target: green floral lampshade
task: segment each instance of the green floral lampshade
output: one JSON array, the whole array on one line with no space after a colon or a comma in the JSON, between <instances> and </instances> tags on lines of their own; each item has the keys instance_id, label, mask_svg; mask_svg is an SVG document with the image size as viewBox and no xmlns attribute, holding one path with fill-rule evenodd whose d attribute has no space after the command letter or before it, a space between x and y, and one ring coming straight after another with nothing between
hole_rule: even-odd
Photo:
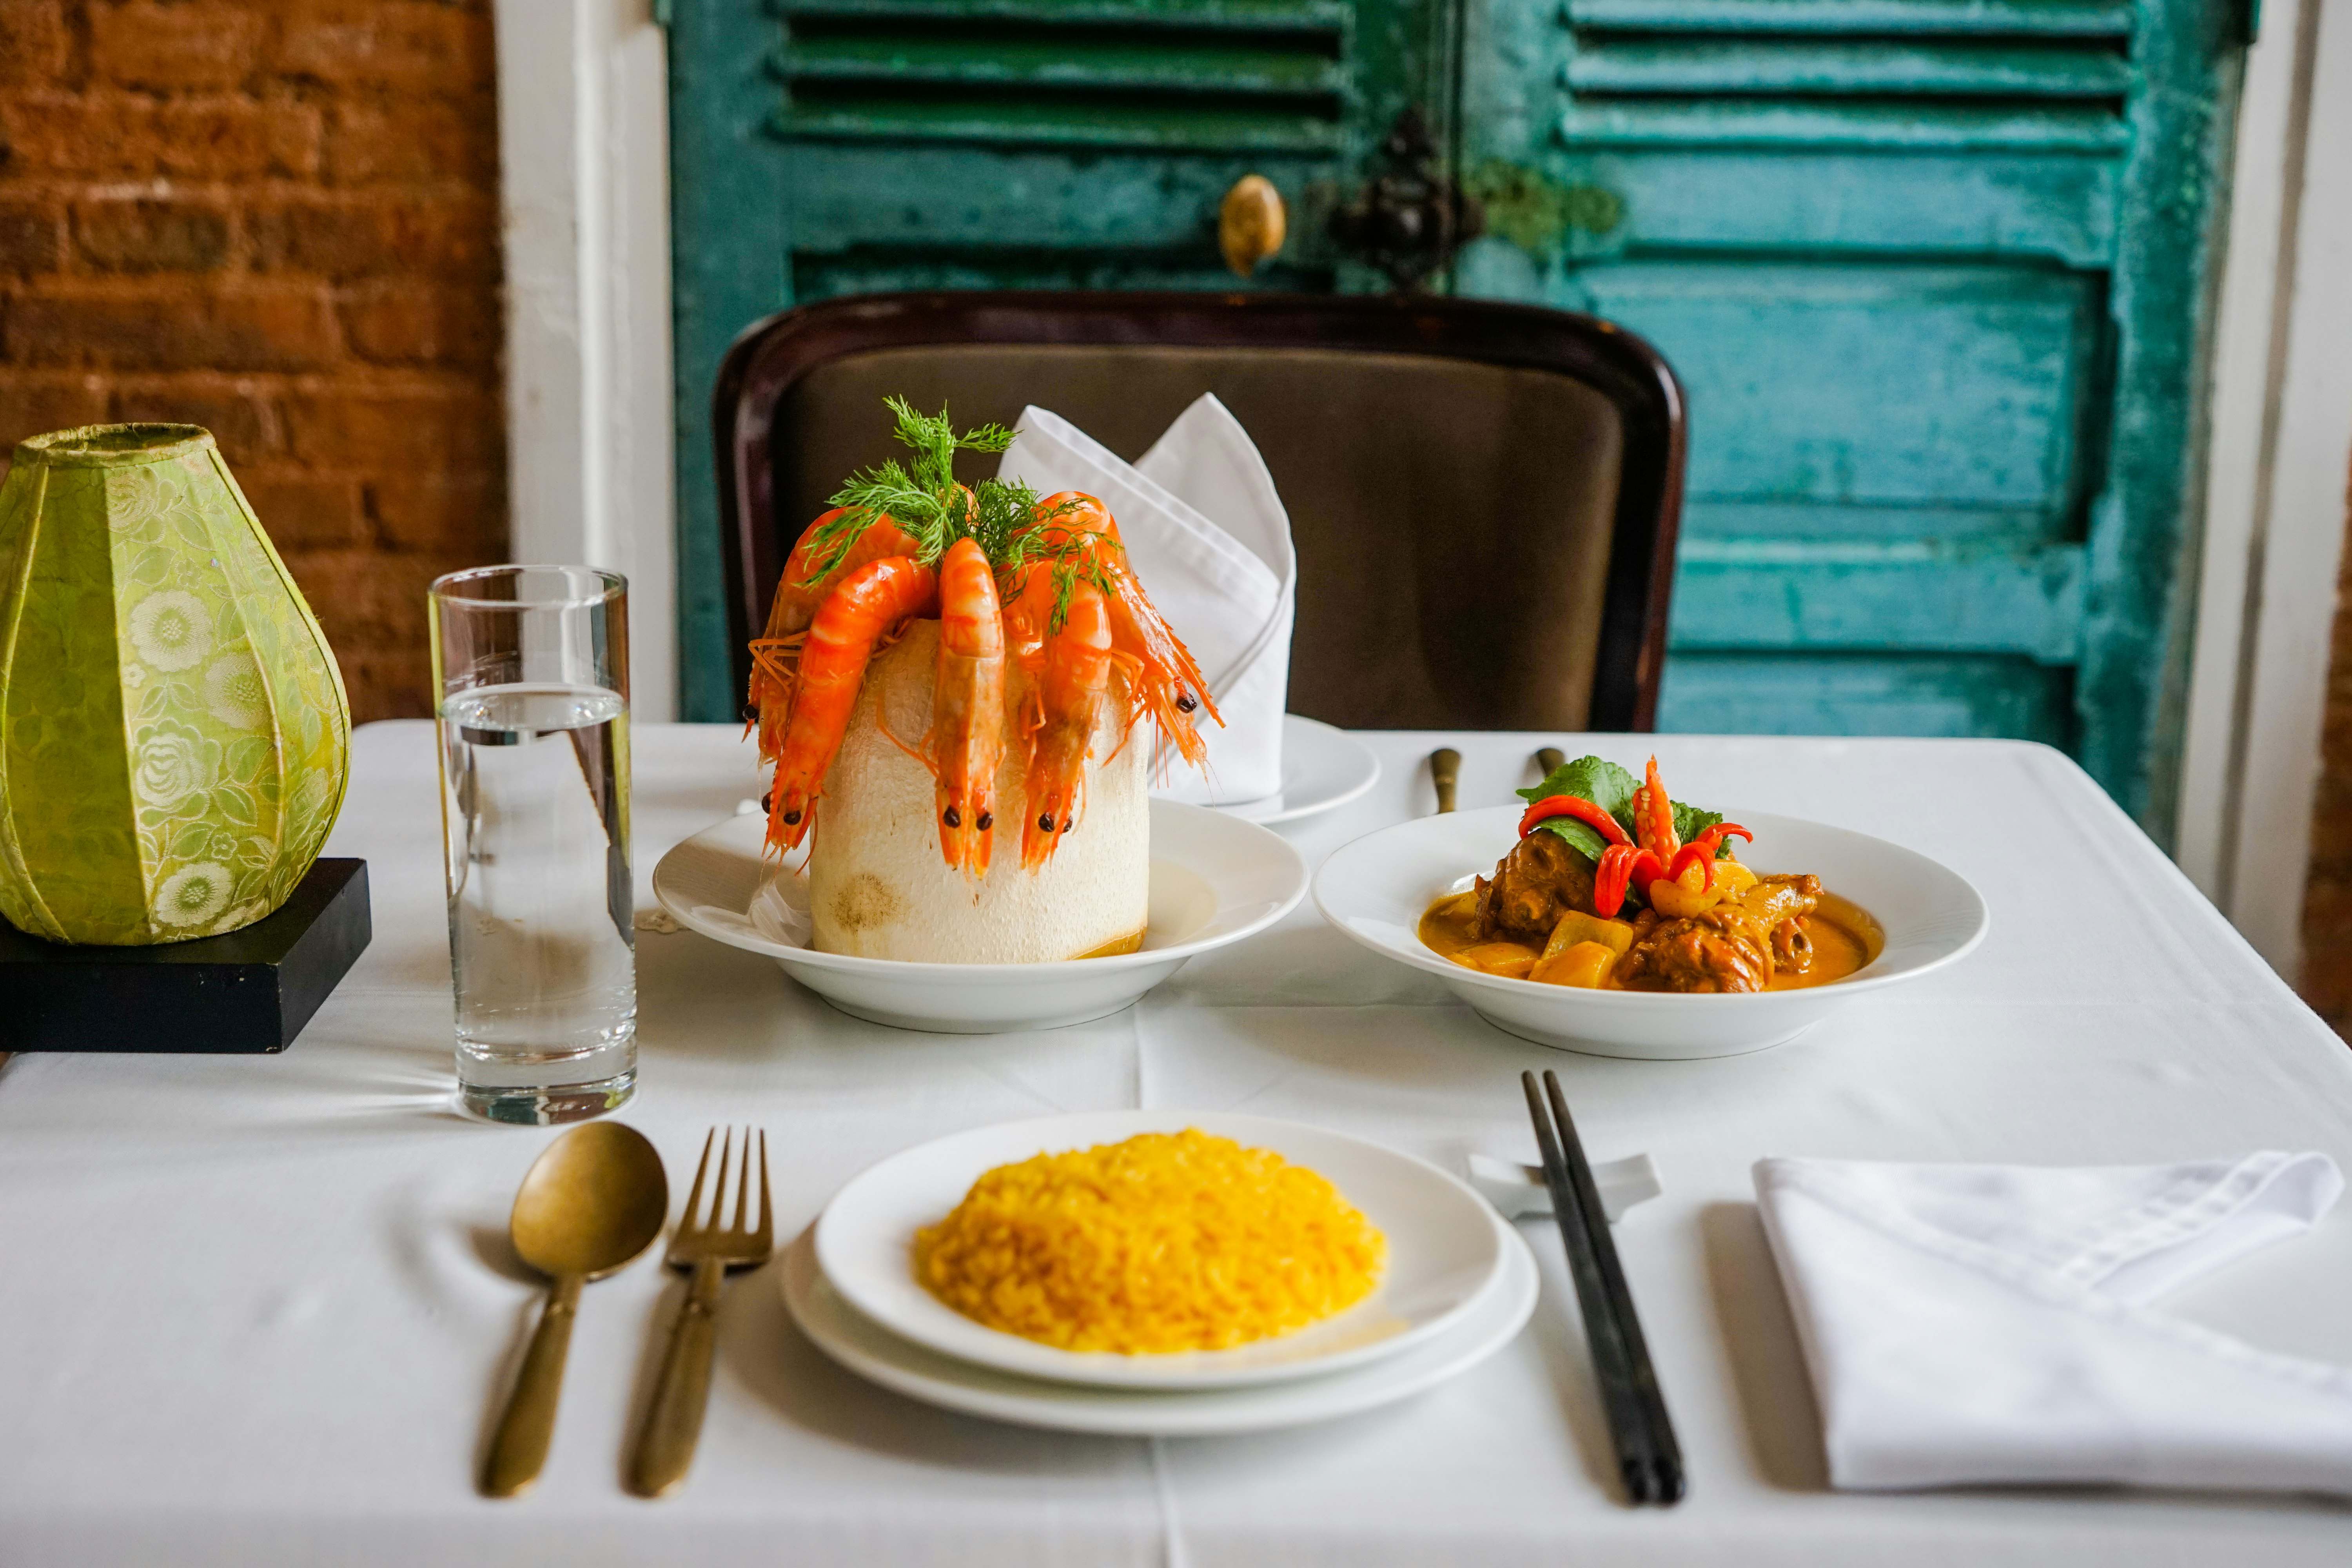
<instances>
[{"instance_id":1,"label":"green floral lampshade","mask_svg":"<svg viewBox=\"0 0 2352 1568\"><path fill-rule=\"evenodd\" d=\"M0 914L21 930L53 941L119 946L175 942L235 931L277 910L312 865L338 814L348 775L349 710L338 668L320 629L205 430L191 426L121 425L61 431L19 444L0 496Z\"/></svg>"}]
</instances>

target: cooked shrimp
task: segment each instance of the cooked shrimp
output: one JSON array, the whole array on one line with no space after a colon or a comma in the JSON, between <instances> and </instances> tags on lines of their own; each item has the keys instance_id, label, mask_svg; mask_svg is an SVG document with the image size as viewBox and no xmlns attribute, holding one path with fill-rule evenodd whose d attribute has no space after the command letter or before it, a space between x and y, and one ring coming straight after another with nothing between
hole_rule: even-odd
<instances>
[{"instance_id":1,"label":"cooked shrimp","mask_svg":"<svg viewBox=\"0 0 2352 1568\"><path fill-rule=\"evenodd\" d=\"M1023 824L1023 866L1034 869L1053 854L1060 834L1069 832L1083 811L1083 770L1109 685L1113 664L1110 615L1103 594L1082 579L1074 584L1063 626L1046 637L1032 700L1034 731L1025 781L1027 813Z\"/></svg>"},{"instance_id":2,"label":"cooked shrimp","mask_svg":"<svg viewBox=\"0 0 2352 1568\"><path fill-rule=\"evenodd\" d=\"M867 563L844 576L817 609L802 648L790 721L784 733L772 791L768 844L778 848L796 847L810 829L825 774L841 742L875 645L912 616L936 613L939 598L937 574L907 556L892 556Z\"/></svg>"},{"instance_id":3,"label":"cooked shrimp","mask_svg":"<svg viewBox=\"0 0 2352 1568\"><path fill-rule=\"evenodd\" d=\"M1199 766L1207 755L1192 714L1202 707L1221 726L1223 721L1194 658L1147 596L1129 564L1113 517L1096 497L1065 490L1038 502L1039 535L1055 555L1066 553L1075 541L1083 562L1096 567L1108 589L1108 610L1114 649L1129 668L1137 700L1130 709L1130 721L1147 709L1162 735L1173 742L1187 762Z\"/></svg>"},{"instance_id":4,"label":"cooked shrimp","mask_svg":"<svg viewBox=\"0 0 2352 1568\"><path fill-rule=\"evenodd\" d=\"M821 573L816 570L818 534L848 509L838 507L819 515L806 527L784 565L762 635L750 645L755 664L748 694L759 731L761 758L772 762L780 751L789 715L801 642L824 600L849 573L877 559L914 553L917 544L886 514L877 516L850 541L837 561Z\"/></svg>"},{"instance_id":5,"label":"cooked shrimp","mask_svg":"<svg viewBox=\"0 0 2352 1568\"><path fill-rule=\"evenodd\" d=\"M954 542L942 557L938 575L940 621L932 721L925 750L936 781L935 802L945 863L977 878L987 875L992 842L992 789L1004 751L1003 710L1005 638L993 571L979 543L966 537Z\"/></svg>"}]
</instances>

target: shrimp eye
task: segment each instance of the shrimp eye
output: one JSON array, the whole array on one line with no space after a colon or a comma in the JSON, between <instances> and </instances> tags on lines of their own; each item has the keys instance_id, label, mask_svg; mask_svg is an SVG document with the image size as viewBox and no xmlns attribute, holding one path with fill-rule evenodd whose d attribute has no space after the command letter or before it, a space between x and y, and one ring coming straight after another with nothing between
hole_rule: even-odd
<instances>
[{"instance_id":1,"label":"shrimp eye","mask_svg":"<svg viewBox=\"0 0 2352 1568\"><path fill-rule=\"evenodd\" d=\"M976 822L976 826L978 830L984 832L991 830L992 826L992 815L983 810L979 816Z\"/></svg>"},{"instance_id":2,"label":"shrimp eye","mask_svg":"<svg viewBox=\"0 0 2352 1568\"><path fill-rule=\"evenodd\" d=\"M793 810L783 813L782 819L786 825L797 825L802 818L803 813L798 810Z\"/></svg>"},{"instance_id":3,"label":"shrimp eye","mask_svg":"<svg viewBox=\"0 0 2352 1568\"><path fill-rule=\"evenodd\" d=\"M741 718L747 723L754 721L759 718L759 705L753 702L746 702L741 710Z\"/></svg>"},{"instance_id":4,"label":"shrimp eye","mask_svg":"<svg viewBox=\"0 0 2352 1568\"><path fill-rule=\"evenodd\" d=\"M770 812L772 808L772 793L761 796L760 803L760 808L762 813Z\"/></svg>"},{"instance_id":5,"label":"shrimp eye","mask_svg":"<svg viewBox=\"0 0 2352 1568\"><path fill-rule=\"evenodd\" d=\"M1040 816L1038 822L1041 831L1049 832L1055 831L1055 821L1052 814L1046 813Z\"/></svg>"},{"instance_id":6,"label":"shrimp eye","mask_svg":"<svg viewBox=\"0 0 2352 1568\"><path fill-rule=\"evenodd\" d=\"M1179 710L1188 714L1195 710L1198 705L1196 700L1188 693L1180 693L1176 700Z\"/></svg>"},{"instance_id":7,"label":"shrimp eye","mask_svg":"<svg viewBox=\"0 0 2352 1568\"><path fill-rule=\"evenodd\" d=\"M1074 819L1065 817L1060 825L1059 831L1066 833L1074 825Z\"/></svg>"},{"instance_id":8,"label":"shrimp eye","mask_svg":"<svg viewBox=\"0 0 2352 1568\"><path fill-rule=\"evenodd\" d=\"M961 824L961 815L957 807L951 805L945 809L942 816L942 822L949 827L960 827Z\"/></svg>"}]
</instances>

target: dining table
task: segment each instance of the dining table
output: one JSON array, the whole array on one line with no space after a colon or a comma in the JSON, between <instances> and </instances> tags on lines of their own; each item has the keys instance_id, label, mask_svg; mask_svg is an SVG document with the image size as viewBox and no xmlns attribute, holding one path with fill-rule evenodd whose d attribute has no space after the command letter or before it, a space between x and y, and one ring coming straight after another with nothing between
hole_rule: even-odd
<instances>
[{"instance_id":1,"label":"dining table","mask_svg":"<svg viewBox=\"0 0 2352 1568\"><path fill-rule=\"evenodd\" d=\"M2352 1055L2074 761L2047 746L2004 740L1365 731L1382 773L1360 799L1278 828L1312 868L1345 841L1436 808L1426 758L1456 748L1462 806L1513 803L1543 745L1638 766L1654 750L1676 795L1717 809L1807 816L1902 843L1968 877L1990 905L1990 936L1962 963L1851 1003L1791 1044L1723 1059L1624 1060L1547 1049L1486 1023L1435 980L1349 942L1307 901L1255 938L1197 958L1135 1006L1083 1026L986 1036L909 1033L837 1014L766 957L641 920L638 1090L614 1116L647 1135L667 1163L675 1209L711 1126L765 1130L781 1256L726 1286L708 1418L690 1479L662 1501L625 1492L621 1467L685 1284L652 1254L583 1291L552 1451L535 1491L515 1501L478 1495L479 1460L541 1292L506 1239L516 1185L558 1130L479 1123L453 1108L451 1001L435 732L428 721L389 721L354 731L350 789L327 853L367 860L373 943L289 1049L279 1055L18 1054L0 1070L0 1563L10 1568L139 1564L811 1564L1199 1568L1707 1564L2339 1564L2352 1560L2352 1510L2323 1496L2013 1487L1870 1493L1831 1489L1801 1350L1757 1211L1751 1167L1766 1156L2041 1164L2147 1164L2266 1149L2320 1151L2352 1167ZM1114 1109L1247 1112L1329 1126L1461 1171L1469 1154L1534 1160L1521 1070L1556 1068L1593 1161L1650 1154L1664 1189L1612 1227L1687 1464L1688 1499L1670 1510L1625 1506L1557 1233L1544 1217L1517 1222L1541 1268L1541 1298L1525 1331L1468 1373L1388 1408L1296 1429L1230 1437L1109 1438L1032 1429L938 1410L861 1381L803 1338L779 1293L782 1248L859 1170L920 1142L999 1121ZM2352 1365L2352 1215L2342 1212L2168 1299L2167 1310L2273 1351ZM632 735L637 909L663 852L761 795L755 752L738 725L643 724Z\"/></svg>"}]
</instances>

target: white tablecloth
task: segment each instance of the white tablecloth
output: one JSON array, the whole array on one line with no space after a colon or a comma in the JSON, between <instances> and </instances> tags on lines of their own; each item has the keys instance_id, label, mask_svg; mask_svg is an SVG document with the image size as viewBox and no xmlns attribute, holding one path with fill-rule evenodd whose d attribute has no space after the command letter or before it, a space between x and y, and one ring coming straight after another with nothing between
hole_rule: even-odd
<instances>
[{"instance_id":1,"label":"white tablecloth","mask_svg":"<svg viewBox=\"0 0 2352 1568\"><path fill-rule=\"evenodd\" d=\"M471 1124L448 1110L450 1013L430 728L393 722L359 732L352 790L330 851L371 861L376 938L365 959L287 1055L257 1058L18 1056L0 1074L0 1564L809 1563L1300 1568L1403 1564L2340 1563L2352 1559L2352 1515L2326 1500L2009 1491L1863 1497L1825 1490L1815 1415L1754 1207L1748 1167L1762 1154L2041 1163L2150 1163L2267 1147L2323 1150L2352 1167L2352 1057L2067 759L2014 742L1657 738L1675 794L1710 805L1820 816L1916 847L1971 878L1995 909L1989 943L1951 973L1853 1005L1801 1043L1738 1059L1650 1064L1556 1054L1491 1029L1435 986L1325 930L1309 904L1265 937L1192 965L1132 1011L1072 1030L989 1037L908 1035L838 1016L763 960L685 934L640 933L642 1091L622 1116L655 1139L682 1189L707 1125L728 1119L768 1127L783 1235L795 1232L845 1178L888 1152L969 1125L1059 1111L1138 1106L1234 1109L1323 1122L1449 1162L1470 1150L1528 1157L1519 1068L1558 1068L1595 1158L1653 1152L1668 1191L1620 1226L1620 1243L1689 1462L1690 1500L1671 1513L1621 1507L1555 1235L1528 1221L1546 1293L1528 1332L1473 1374L1388 1411L1285 1435L1159 1443L1046 1435L943 1414L868 1387L821 1358L791 1327L769 1268L730 1286L701 1457L682 1496L646 1504L619 1489L620 1451L678 1288L649 1260L586 1290L552 1459L531 1497L492 1504L470 1484L498 1386L535 1313L536 1290L505 1252L503 1218L518 1179L551 1133ZM2352 1363L2352 1216L2341 1215L2176 1300L2187 1315L2277 1350ZM645 726L635 735L638 895L661 851L757 791L735 729ZM1465 805L1508 801L1546 737L1373 735L1388 773L1370 797L1294 836L1311 861L1370 827L1430 808L1427 751L1459 746ZM1649 741L1602 736L1591 747L1637 764Z\"/></svg>"}]
</instances>

